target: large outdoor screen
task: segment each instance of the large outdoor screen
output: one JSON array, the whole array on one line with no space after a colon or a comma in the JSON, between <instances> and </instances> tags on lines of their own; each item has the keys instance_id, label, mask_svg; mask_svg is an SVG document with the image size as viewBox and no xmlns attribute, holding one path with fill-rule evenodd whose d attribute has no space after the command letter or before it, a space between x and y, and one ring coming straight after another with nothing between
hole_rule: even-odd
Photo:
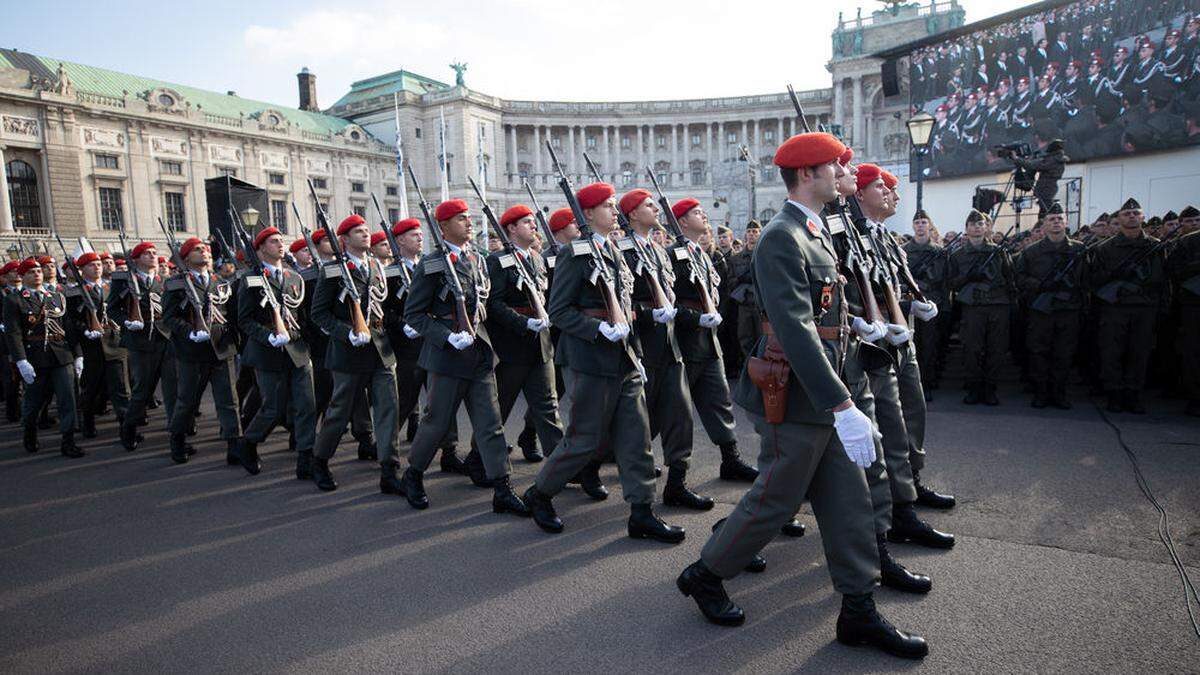
<instances>
[{"instance_id":1,"label":"large outdoor screen","mask_svg":"<svg viewBox=\"0 0 1200 675\"><path fill-rule=\"evenodd\" d=\"M944 177L1012 168L1000 146L1037 152L1040 140L1062 139L1070 161L1169 149L1200 141L1200 0L1087 0L1065 4L915 49L910 53L910 86L913 111L924 110L937 118L924 167L926 177Z\"/></svg>"}]
</instances>

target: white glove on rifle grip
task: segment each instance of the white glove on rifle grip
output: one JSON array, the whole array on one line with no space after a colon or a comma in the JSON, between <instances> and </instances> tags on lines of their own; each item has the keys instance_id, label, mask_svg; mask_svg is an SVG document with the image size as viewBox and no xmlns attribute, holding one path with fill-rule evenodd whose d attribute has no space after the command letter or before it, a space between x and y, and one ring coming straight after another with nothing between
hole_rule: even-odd
<instances>
[{"instance_id":1,"label":"white glove on rifle grip","mask_svg":"<svg viewBox=\"0 0 1200 675\"><path fill-rule=\"evenodd\" d=\"M82 374L84 367L84 361L83 357L76 357L74 360L74 368L76 376L78 377Z\"/></svg>"},{"instance_id":2,"label":"white glove on rifle grip","mask_svg":"<svg viewBox=\"0 0 1200 675\"><path fill-rule=\"evenodd\" d=\"M268 337L268 342L274 347L282 347L290 343L290 336L272 333Z\"/></svg>"},{"instance_id":3,"label":"white glove on rifle grip","mask_svg":"<svg viewBox=\"0 0 1200 675\"><path fill-rule=\"evenodd\" d=\"M903 326L889 323L887 326L887 334L886 338L888 342L894 346L898 346L908 341L911 337L911 330Z\"/></svg>"},{"instance_id":4,"label":"white glove on rifle grip","mask_svg":"<svg viewBox=\"0 0 1200 675\"><path fill-rule=\"evenodd\" d=\"M881 338L886 334L886 330L880 328L880 324L866 321L860 317L854 317L851 326L854 331L859 335L860 339L866 342L873 342Z\"/></svg>"},{"instance_id":5,"label":"white glove on rifle grip","mask_svg":"<svg viewBox=\"0 0 1200 675\"><path fill-rule=\"evenodd\" d=\"M722 318L718 313L707 313L706 314L702 314L699 320L700 325L706 328L715 328L721 324Z\"/></svg>"},{"instance_id":6,"label":"white glove on rifle grip","mask_svg":"<svg viewBox=\"0 0 1200 675\"><path fill-rule=\"evenodd\" d=\"M852 405L845 410L833 413L835 430L849 459L862 469L871 465L875 460L875 448L874 441L878 434L869 418L856 407Z\"/></svg>"},{"instance_id":7,"label":"white glove on rifle grip","mask_svg":"<svg viewBox=\"0 0 1200 675\"><path fill-rule=\"evenodd\" d=\"M926 321L930 321L938 315L938 308L935 302L922 302L917 300L913 300L911 306L914 314L919 320Z\"/></svg>"},{"instance_id":8,"label":"white glove on rifle grip","mask_svg":"<svg viewBox=\"0 0 1200 675\"><path fill-rule=\"evenodd\" d=\"M29 361L22 359L17 362L16 365L19 372L24 381L28 384L32 384L36 378L36 371Z\"/></svg>"},{"instance_id":9,"label":"white glove on rifle grip","mask_svg":"<svg viewBox=\"0 0 1200 675\"><path fill-rule=\"evenodd\" d=\"M611 342L615 343L620 341L624 336L619 326L614 326L603 320L600 324L599 329L602 335Z\"/></svg>"},{"instance_id":10,"label":"white glove on rifle grip","mask_svg":"<svg viewBox=\"0 0 1200 675\"><path fill-rule=\"evenodd\" d=\"M123 322L126 329L133 331L139 331L144 329L144 323L140 321L127 321L129 320Z\"/></svg>"},{"instance_id":11,"label":"white glove on rifle grip","mask_svg":"<svg viewBox=\"0 0 1200 675\"><path fill-rule=\"evenodd\" d=\"M654 309L652 311L652 317L655 322L665 324L674 319L677 310L671 306L665 306L665 307Z\"/></svg>"},{"instance_id":12,"label":"white glove on rifle grip","mask_svg":"<svg viewBox=\"0 0 1200 675\"><path fill-rule=\"evenodd\" d=\"M199 343L209 340L210 336L208 332L203 330L199 330L197 331L193 331L189 334L189 338L194 342Z\"/></svg>"},{"instance_id":13,"label":"white glove on rifle grip","mask_svg":"<svg viewBox=\"0 0 1200 675\"><path fill-rule=\"evenodd\" d=\"M475 338L470 334L464 331L463 332L451 333L447 339L449 344L459 351L464 350L473 344Z\"/></svg>"},{"instance_id":14,"label":"white glove on rifle grip","mask_svg":"<svg viewBox=\"0 0 1200 675\"><path fill-rule=\"evenodd\" d=\"M403 327L403 331L406 336L410 339L415 339L420 337L420 333L415 329L406 323Z\"/></svg>"},{"instance_id":15,"label":"white glove on rifle grip","mask_svg":"<svg viewBox=\"0 0 1200 675\"><path fill-rule=\"evenodd\" d=\"M90 340L97 340L101 338L103 334L99 331L87 330L83 332L83 333L86 338Z\"/></svg>"}]
</instances>

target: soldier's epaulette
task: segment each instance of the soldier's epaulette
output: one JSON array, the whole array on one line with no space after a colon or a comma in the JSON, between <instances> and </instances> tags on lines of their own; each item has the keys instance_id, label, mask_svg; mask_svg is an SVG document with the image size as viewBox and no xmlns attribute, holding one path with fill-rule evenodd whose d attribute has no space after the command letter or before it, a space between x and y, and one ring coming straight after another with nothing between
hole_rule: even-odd
<instances>
[{"instance_id":1,"label":"soldier's epaulette","mask_svg":"<svg viewBox=\"0 0 1200 675\"><path fill-rule=\"evenodd\" d=\"M831 235L840 234L845 231L845 227L840 218L827 218L826 223L829 231Z\"/></svg>"},{"instance_id":2,"label":"soldier's epaulette","mask_svg":"<svg viewBox=\"0 0 1200 675\"><path fill-rule=\"evenodd\" d=\"M63 294L66 297L81 297L82 294L80 288L77 286L71 286L66 288Z\"/></svg>"},{"instance_id":3,"label":"soldier's epaulette","mask_svg":"<svg viewBox=\"0 0 1200 675\"><path fill-rule=\"evenodd\" d=\"M584 239L578 239L571 242L571 249L572 255L581 255L590 254L591 250L590 242Z\"/></svg>"},{"instance_id":4,"label":"soldier's epaulette","mask_svg":"<svg viewBox=\"0 0 1200 675\"><path fill-rule=\"evenodd\" d=\"M688 250L686 245L680 245L672 248L672 250L675 260L684 260L688 259Z\"/></svg>"},{"instance_id":5,"label":"soldier's epaulette","mask_svg":"<svg viewBox=\"0 0 1200 675\"><path fill-rule=\"evenodd\" d=\"M516 262L516 259L514 255L510 253L501 253L496 255L498 263L502 269L508 268L514 266Z\"/></svg>"},{"instance_id":6,"label":"soldier's epaulette","mask_svg":"<svg viewBox=\"0 0 1200 675\"><path fill-rule=\"evenodd\" d=\"M312 281L316 279L320 269L314 266L311 266L304 269L300 272L300 277L305 281Z\"/></svg>"},{"instance_id":7,"label":"soldier's epaulette","mask_svg":"<svg viewBox=\"0 0 1200 675\"><path fill-rule=\"evenodd\" d=\"M393 264L388 266L389 267L384 268L384 273L386 278L392 278L401 276L401 272L398 265Z\"/></svg>"},{"instance_id":8,"label":"soldier's epaulette","mask_svg":"<svg viewBox=\"0 0 1200 675\"><path fill-rule=\"evenodd\" d=\"M546 255L545 259L548 269L554 269L556 261L557 255Z\"/></svg>"},{"instance_id":9,"label":"soldier's epaulette","mask_svg":"<svg viewBox=\"0 0 1200 675\"><path fill-rule=\"evenodd\" d=\"M181 276L176 276L167 279L164 283L164 291L184 290L186 287L186 280Z\"/></svg>"},{"instance_id":10,"label":"soldier's epaulette","mask_svg":"<svg viewBox=\"0 0 1200 675\"><path fill-rule=\"evenodd\" d=\"M635 243L631 237L626 237L617 241L617 246L618 250L623 251L627 251L635 249Z\"/></svg>"},{"instance_id":11,"label":"soldier's epaulette","mask_svg":"<svg viewBox=\"0 0 1200 675\"><path fill-rule=\"evenodd\" d=\"M428 275L445 272L445 261L444 257L427 257L423 262L425 275Z\"/></svg>"},{"instance_id":12,"label":"soldier's epaulette","mask_svg":"<svg viewBox=\"0 0 1200 675\"><path fill-rule=\"evenodd\" d=\"M113 271L111 278L113 281L120 280L129 280L131 274L127 271Z\"/></svg>"},{"instance_id":13,"label":"soldier's epaulette","mask_svg":"<svg viewBox=\"0 0 1200 675\"><path fill-rule=\"evenodd\" d=\"M244 279L245 285L248 287L263 287L263 283L264 281L262 275L247 275Z\"/></svg>"},{"instance_id":14,"label":"soldier's epaulette","mask_svg":"<svg viewBox=\"0 0 1200 675\"><path fill-rule=\"evenodd\" d=\"M342 273L340 265L335 262L331 262L325 264L322 268L322 277L327 279L332 278L340 278Z\"/></svg>"}]
</instances>

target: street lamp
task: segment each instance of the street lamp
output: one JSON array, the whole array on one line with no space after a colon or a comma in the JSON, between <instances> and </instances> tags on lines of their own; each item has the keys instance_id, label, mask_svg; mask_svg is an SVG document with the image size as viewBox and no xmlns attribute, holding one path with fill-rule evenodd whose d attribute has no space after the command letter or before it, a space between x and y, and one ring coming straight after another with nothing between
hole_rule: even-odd
<instances>
[{"instance_id":1,"label":"street lamp","mask_svg":"<svg viewBox=\"0 0 1200 675\"><path fill-rule=\"evenodd\" d=\"M252 206L249 206L241 212L241 219L249 233L253 233L256 226L257 226L260 216L260 212Z\"/></svg>"},{"instance_id":2,"label":"street lamp","mask_svg":"<svg viewBox=\"0 0 1200 675\"><path fill-rule=\"evenodd\" d=\"M917 177L917 188L916 209L921 211L922 207L924 174L922 165L924 156L927 151L935 121L934 117L922 110L906 122L915 156L915 166Z\"/></svg>"}]
</instances>

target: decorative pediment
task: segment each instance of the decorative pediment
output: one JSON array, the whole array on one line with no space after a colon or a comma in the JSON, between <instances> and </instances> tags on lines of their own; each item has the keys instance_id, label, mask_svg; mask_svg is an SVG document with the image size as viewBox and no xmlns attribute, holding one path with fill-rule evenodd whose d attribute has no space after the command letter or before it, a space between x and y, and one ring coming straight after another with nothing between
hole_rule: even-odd
<instances>
[{"instance_id":1,"label":"decorative pediment","mask_svg":"<svg viewBox=\"0 0 1200 675\"><path fill-rule=\"evenodd\" d=\"M176 90L165 87L160 87L143 91L138 97L145 99L149 112L155 112L180 115L185 114L187 108L190 104L186 103L184 97Z\"/></svg>"},{"instance_id":2,"label":"decorative pediment","mask_svg":"<svg viewBox=\"0 0 1200 675\"><path fill-rule=\"evenodd\" d=\"M283 112L277 109L267 108L250 114L250 118L257 120L261 128L267 130L282 130L290 126L290 122Z\"/></svg>"},{"instance_id":3,"label":"decorative pediment","mask_svg":"<svg viewBox=\"0 0 1200 675\"><path fill-rule=\"evenodd\" d=\"M349 124L338 133L350 143L367 144L369 137L365 130L356 124Z\"/></svg>"}]
</instances>

